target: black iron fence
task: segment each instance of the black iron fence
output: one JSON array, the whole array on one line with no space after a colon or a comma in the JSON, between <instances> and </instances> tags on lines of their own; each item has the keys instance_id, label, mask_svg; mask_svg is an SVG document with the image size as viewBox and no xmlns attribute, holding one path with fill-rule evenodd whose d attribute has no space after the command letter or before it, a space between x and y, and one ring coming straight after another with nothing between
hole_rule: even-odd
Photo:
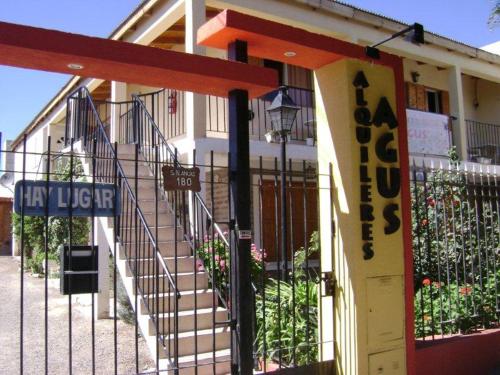
<instances>
[{"instance_id":1,"label":"black iron fence","mask_svg":"<svg viewBox=\"0 0 500 375\"><path fill-rule=\"evenodd\" d=\"M498 124L487 123L470 120L466 120L468 156L468 160L474 161L486 164L500 164L500 125Z\"/></svg>"},{"instance_id":2,"label":"black iron fence","mask_svg":"<svg viewBox=\"0 0 500 375\"><path fill-rule=\"evenodd\" d=\"M160 371L160 356L167 358L169 368L178 368L179 348L179 335L178 320L160 319L160 312L172 312L177 315L179 307L180 291L177 285L177 276L172 274L166 264L158 239L152 231L158 231L159 199L147 212L152 218L146 219L146 213L140 199L141 189L145 187L139 176L139 146L129 147L122 151L117 144L113 145L110 143L98 111L85 88L81 88L67 99L67 118L74 120L67 123L67 128L72 130L81 137L69 141L72 151L76 141L80 145L86 157L90 158L92 171L90 175L93 181L113 184L120 193L122 211L113 221L114 238L112 242L115 261L119 252L123 252L129 272L134 276L133 286L136 338L136 348L138 348L139 314L147 314L151 319L156 338L156 371ZM140 373L138 352L136 349L136 371ZM174 263L176 263L178 255L176 242L174 248ZM152 188L154 196L158 198L157 191ZM175 220L173 224L175 232L177 223ZM113 109L113 103L107 103Z\"/></svg>"},{"instance_id":3,"label":"black iron fence","mask_svg":"<svg viewBox=\"0 0 500 375\"><path fill-rule=\"evenodd\" d=\"M100 250L112 255L113 295L111 339L105 350L110 361L99 361L100 342L104 340L94 311L96 295L92 292L91 340L81 342L81 327L75 323L75 301L71 294L67 303L68 321L66 350L49 351L49 343L53 338L47 318L51 312L47 272L45 272L45 331L41 341L45 348L45 373L74 373L83 358L91 358L85 366L92 373L164 373L168 371L205 371L209 373L228 373L236 368L235 346L239 341L237 328L232 317L236 306L238 287L231 278L234 249L240 234L234 224L230 196L229 156L212 152L200 158L194 153L191 160L205 160L198 164L186 163L187 155L181 155L170 145L140 96L123 103L94 103L86 89L82 88L70 95L67 102L66 150L52 153L50 137L47 145L48 151L37 153L46 166L43 173L34 170L35 175L49 182L61 174L71 182L81 181L112 186L120 195L121 212L107 219L70 217L64 222L68 227L61 240L71 249L81 245L100 246ZM288 243L288 270L282 270L280 205L278 160L259 158L252 161L252 199L249 205L252 215L252 264L254 343L255 370L269 373L277 368L291 368L321 363L322 345L319 313L322 296L320 292L320 251L318 241L318 178L316 163L289 159L286 174ZM24 282L27 256L34 263L37 251L46 256L43 261L47 265L50 251L50 232L53 218L48 214L41 217L42 241L34 254L26 252L31 236L26 233L26 214L19 216L19 238L21 251L20 372L35 365L25 350ZM197 193L180 189L164 190L163 166L200 169L201 191ZM132 335L124 352L119 326L117 296L120 279L131 304ZM122 142L113 144L109 141L111 125L119 124L117 137ZM65 351L67 355L62 371L55 367L55 358L63 357ZM15 171L20 179L29 179L25 162L20 170ZM55 163L66 168L63 172L53 172ZM26 148L21 152L24 159L31 154ZM91 348L89 357L81 346ZM96 234L99 227L106 240Z\"/></svg>"},{"instance_id":4,"label":"black iron fence","mask_svg":"<svg viewBox=\"0 0 500 375\"><path fill-rule=\"evenodd\" d=\"M419 166L413 165L411 169L411 188L415 294L414 298L415 312L415 333L418 338L433 339L436 335L440 336L459 333L466 334L485 328L498 327L500 315L500 183L498 175L489 170L467 170L452 162L451 167Z\"/></svg>"},{"instance_id":5,"label":"black iron fence","mask_svg":"<svg viewBox=\"0 0 500 375\"><path fill-rule=\"evenodd\" d=\"M136 204L133 189L124 177L124 172L117 159L117 155L107 141L102 124L91 114L95 111L85 104L85 95L76 94L67 102L69 107L79 106L82 113L87 110L89 129L94 129L94 137L69 143L67 152L53 152L54 145L49 136L46 142L47 151L43 153L27 149L26 135L23 148L13 153L23 161L16 169L2 172L18 173L20 178L20 212L13 217L14 234L20 253L19 283L12 282L7 285L20 300L18 309L2 309L2 318L6 324L1 334L12 339L9 347L2 350L2 373L50 374L95 373L119 374L132 373L140 374L159 373L152 356L147 352L144 331L138 331L138 314L147 314L136 309L132 314L132 325L125 324L119 317L121 308L143 305L142 309L154 309L158 304L158 285L163 285L164 291L174 286L168 280L168 271L161 266L163 259L154 256L158 247L144 223L143 215ZM96 269L81 269L81 260L86 252L91 253L91 264L98 264L97 258L113 257L110 269L112 280L111 293L114 297L111 309L112 320L98 321L97 312L98 275ZM117 212L116 197L112 216L103 219L109 224L111 243L102 243L97 237L99 219L97 214L98 192L103 183L121 195L121 214ZM126 259L126 270L141 280L128 288L136 292L120 297L128 302L119 307L120 261ZM44 191L39 191L39 212L35 215L27 209L35 204L30 200L34 192L27 189L28 181L37 179ZM152 260L156 273L150 275L157 283L149 284L136 276L146 274L145 268L137 263L148 257ZM49 198L52 190L67 190L55 187L54 183L67 183L69 197L60 197L57 203ZM45 166L43 174L26 168L27 158L39 158ZM50 213L54 206L67 205L66 215ZM57 276L61 284L61 295L51 287ZM141 242L132 248L127 243L132 235ZM82 206L90 207L90 212L82 217ZM149 293L155 303L150 303L143 297ZM87 190L81 188L80 184L87 184ZM103 292L101 283L99 279L99 292ZM109 301L104 309L109 309Z\"/></svg>"}]
</instances>

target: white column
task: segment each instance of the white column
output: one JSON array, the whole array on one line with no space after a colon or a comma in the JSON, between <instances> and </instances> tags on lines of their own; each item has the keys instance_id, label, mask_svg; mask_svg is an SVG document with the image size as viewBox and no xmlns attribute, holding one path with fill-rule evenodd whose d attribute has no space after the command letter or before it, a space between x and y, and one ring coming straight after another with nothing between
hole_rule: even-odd
<instances>
[{"instance_id":1,"label":"white column","mask_svg":"<svg viewBox=\"0 0 500 375\"><path fill-rule=\"evenodd\" d=\"M185 52L200 55L205 55L205 48L197 45L196 41L198 28L206 22L206 9L205 0L185 0ZM206 96L189 92L186 92L185 105L186 134L189 139L203 138L206 134Z\"/></svg>"},{"instance_id":2,"label":"white column","mask_svg":"<svg viewBox=\"0 0 500 375\"><path fill-rule=\"evenodd\" d=\"M95 241L99 248L98 251L98 285L99 293L96 295L95 312L97 319L105 319L109 318L110 293L109 292L109 246L99 218L94 218L95 230Z\"/></svg>"},{"instance_id":3,"label":"white column","mask_svg":"<svg viewBox=\"0 0 500 375\"><path fill-rule=\"evenodd\" d=\"M467 160L467 137L465 117L463 92L461 70L461 68L457 66L453 66L448 69L449 96L450 102L450 116L453 116L457 119L452 121L453 141L459 155L462 160Z\"/></svg>"},{"instance_id":4,"label":"white column","mask_svg":"<svg viewBox=\"0 0 500 375\"><path fill-rule=\"evenodd\" d=\"M110 139L110 143L119 142L119 132L120 110L120 106L116 105L112 107L111 120ZM127 100L127 84L122 82L111 81L111 100L114 102L121 102Z\"/></svg>"}]
</instances>

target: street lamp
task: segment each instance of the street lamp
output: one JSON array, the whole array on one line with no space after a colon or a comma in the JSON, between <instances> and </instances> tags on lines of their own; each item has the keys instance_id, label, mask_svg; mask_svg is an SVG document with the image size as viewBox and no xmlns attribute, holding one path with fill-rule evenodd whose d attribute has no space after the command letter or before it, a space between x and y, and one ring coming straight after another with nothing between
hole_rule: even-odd
<instances>
[{"instance_id":1,"label":"street lamp","mask_svg":"<svg viewBox=\"0 0 500 375\"><path fill-rule=\"evenodd\" d=\"M287 242L287 223L286 200L286 143L290 132L294 124L297 112L299 108L287 93L287 88L282 86L267 111L270 117L273 133L280 136L281 150L281 235L281 266L282 280L286 281L288 277Z\"/></svg>"}]
</instances>

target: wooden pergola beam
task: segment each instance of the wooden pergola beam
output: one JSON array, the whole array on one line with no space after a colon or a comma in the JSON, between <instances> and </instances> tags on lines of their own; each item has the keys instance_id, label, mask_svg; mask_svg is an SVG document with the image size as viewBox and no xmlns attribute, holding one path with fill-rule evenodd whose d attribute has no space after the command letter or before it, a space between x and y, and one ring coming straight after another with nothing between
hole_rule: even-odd
<instances>
[{"instance_id":1,"label":"wooden pergola beam","mask_svg":"<svg viewBox=\"0 0 500 375\"><path fill-rule=\"evenodd\" d=\"M225 97L233 89L248 90L250 98L260 96L276 88L278 84L277 74L274 70L225 60L144 46L125 42L8 23L0 21L0 64L17 67L69 74L115 81L119 81L157 87L166 87L175 89ZM70 69L70 64L78 64L84 68L78 70Z\"/></svg>"}]
</instances>

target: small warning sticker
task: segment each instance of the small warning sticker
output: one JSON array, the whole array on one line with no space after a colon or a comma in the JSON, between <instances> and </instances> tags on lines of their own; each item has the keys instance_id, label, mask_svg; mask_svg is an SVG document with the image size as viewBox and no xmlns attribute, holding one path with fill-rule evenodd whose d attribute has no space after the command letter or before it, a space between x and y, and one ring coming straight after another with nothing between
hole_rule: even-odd
<instances>
[{"instance_id":1,"label":"small warning sticker","mask_svg":"<svg viewBox=\"0 0 500 375\"><path fill-rule=\"evenodd\" d=\"M238 233L238 238L241 240L251 240L252 238L252 231L250 230L239 230Z\"/></svg>"}]
</instances>

